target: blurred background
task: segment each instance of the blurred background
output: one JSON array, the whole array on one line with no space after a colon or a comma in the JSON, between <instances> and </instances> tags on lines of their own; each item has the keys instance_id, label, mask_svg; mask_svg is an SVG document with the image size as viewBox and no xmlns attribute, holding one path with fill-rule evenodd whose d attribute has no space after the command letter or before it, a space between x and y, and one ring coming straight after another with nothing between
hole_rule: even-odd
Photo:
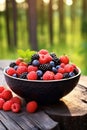
<instances>
[{"instance_id":1,"label":"blurred background","mask_svg":"<svg viewBox=\"0 0 87 130\"><path fill-rule=\"evenodd\" d=\"M67 54L72 62L74 63L81 68L82 72L82 74L87 75L87 60L86 62L87 54L87 0L0 0L0 59L13 59L17 58L17 50L20 49L27 50L25 49L35 50L39 50L43 48L48 49L50 52L54 52L59 56L63 54Z\"/></svg>"}]
</instances>

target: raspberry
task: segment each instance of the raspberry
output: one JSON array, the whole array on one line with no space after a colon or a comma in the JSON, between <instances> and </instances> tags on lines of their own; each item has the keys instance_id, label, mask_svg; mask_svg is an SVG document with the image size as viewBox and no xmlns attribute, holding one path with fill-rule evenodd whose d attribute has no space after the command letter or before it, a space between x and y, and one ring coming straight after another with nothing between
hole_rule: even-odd
<instances>
[{"instance_id":1,"label":"raspberry","mask_svg":"<svg viewBox=\"0 0 87 130\"><path fill-rule=\"evenodd\" d=\"M9 68L8 68L6 72L7 72L7 74L11 76L16 73L15 69L11 67Z\"/></svg>"},{"instance_id":2,"label":"raspberry","mask_svg":"<svg viewBox=\"0 0 87 130\"><path fill-rule=\"evenodd\" d=\"M40 64L44 64L49 63L52 59L52 58L49 54L43 55L44 54L41 55L40 53L40 57L39 60Z\"/></svg>"},{"instance_id":3,"label":"raspberry","mask_svg":"<svg viewBox=\"0 0 87 130\"><path fill-rule=\"evenodd\" d=\"M63 63L68 64L69 63L69 59L68 56L64 55L63 55L61 56L60 57L60 62Z\"/></svg>"},{"instance_id":4,"label":"raspberry","mask_svg":"<svg viewBox=\"0 0 87 130\"><path fill-rule=\"evenodd\" d=\"M21 105L18 103L14 103L11 105L11 108L12 112L18 113L16 112L19 112L21 109Z\"/></svg>"},{"instance_id":5,"label":"raspberry","mask_svg":"<svg viewBox=\"0 0 87 130\"><path fill-rule=\"evenodd\" d=\"M61 74L65 73L65 69L61 67L58 69L58 73L63 73Z\"/></svg>"},{"instance_id":6,"label":"raspberry","mask_svg":"<svg viewBox=\"0 0 87 130\"><path fill-rule=\"evenodd\" d=\"M48 51L44 49L42 49L37 53L41 54L45 54L44 55L48 54Z\"/></svg>"},{"instance_id":7,"label":"raspberry","mask_svg":"<svg viewBox=\"0 0 87 130\"><path fill-rule=\"evenodd\" d=\"M31 65L29 65L28 68L28 72L35 71L39 70L38 69L38 67Z\"/></svg>"},{"instance_id":8,"label":"raspberry","mask_svg":"<svg viewBox=\"0 0 87 130\"><path fill-rule=\"evenodd\" d=\"M19 65L22 61L23 63L23 59L22 58L18 58L15 63L17 64L15 65Z\"/></svg>"},{"instance_id":9,"label":"raspberry","mask_svg":"<svg viewBox=\"0 0 87 130\"><path fill-rule=\"evenodd\" d=\"M27 112L32 113L33 113L37 110L38 106L37 102L35 101L31 101L27 103L26 108Z\"/></svg>"},{"instance_id":10,"label":"raspberry","mask_svg":"<svg viewBox=\"0 0 87 130\"><path fill-rule=\"evenodd\" d=\"M5 89L5 87L0 85L0 93L2 93Z\"/></svg>"},{"instance_id":11,"label":"raspberry","mask_svg":"<svg viewBox=\"0 0 87 130\"><path fill-rule=\"evenodd\" d=\"M29 80L37 80L38 77L36 72L34 71L32 71L28 73L27 78Z\"/></svg>"},{"instance_id":12,"label":"raspberry","mask_svg":"<svg viewBox=\"0 0 87 130\"><path fill-rule=\"evenodd\" d=\"M57 80L62 79L63 78L63 74L61 73L57 73L56 75L55 73L54 79Z\"/></svg>"},{"instance_id":13,"label":"raspberry","mask_svg":"<svg viewBox=\"0 0 87 130\"><path fill-rule=\"evenodd\" d=\"M9 90L4 90L2 93L2 97L4 100L8 100L12 98L12 92Z\"/></svg>"},{"instance_id":14,"label":"raspberry","mask_svg":"<svg viewBox=\"0 0 87 130\"><path fill-rule=\"evenodd\" d=\"M11 98L12 103L16 103L21 105L22 103L20 98L16 96Z\"/></svg>"},{"instance_id":15,"label":"raspberry","mask_svg":"<svg viewBox=\"0 0 87 130\"><path fill-rule=\"evenodd\" d=\"M5 102L6 101L2 98L0 98L0 110L3 109L3 105Z\"/></svg>"},{"instance_id":16,"label":"raspberry","mask_svg":"<svg viewBox=\"0 0 87 130\"><path fill-rule=\"evenodd\" d=\"M3 110L6 111L10 111L11 109L12 102L9 100L7 101L3 104Z\"/></svg>"},{"instance_id":17,"label":"raspberry","mask_svg":"<svg viewBox=\"0 0 87 130\"><path fill-rule=\"evenodd\" d=\"M43 80L53 80L54 78L54 73L50 71L46 71L43 75Z\"/></svg>"},{"instance_id":18,"label":"raspberry","mask_svg":"<svg viewBox=\"0 0 87 130\"><path fill-rule=\"evenodd\" d=\"M18 75L22 75L21 74L28 71L27 67L25 66L18 66L17 70L16 71Z\"/></svg>"},{"instance_id":19,"label":"raspberry","mask_svg":"<svg viewBox=\"0 0 87 130\"><path fill-rule=\"evenodd\" d=\"M26 66L27 68L28 64L24 62L22 62L18 64L20 65L18 66Z\"/></svg>"},{"instance_id":20,"label":"raspberry","mask_svg":"<svg viewBox=\"0 0 87 130\"><path fill-rule=\"evenodd\" d=\"M74 66L70 64L66 64L68 65L65 65L64 70L65 68L65 72L73 72L74 70Z\"/></svg>"}]
</instances>

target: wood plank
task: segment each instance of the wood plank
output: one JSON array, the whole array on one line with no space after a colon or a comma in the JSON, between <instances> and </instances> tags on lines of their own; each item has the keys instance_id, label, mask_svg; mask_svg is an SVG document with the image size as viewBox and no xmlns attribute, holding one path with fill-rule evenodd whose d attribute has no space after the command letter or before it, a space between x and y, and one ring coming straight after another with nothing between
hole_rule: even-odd
<instances>
[{"instance_id":1,"label":"wood plank","mask_svg":"<svg viewBox=\"0 0 87 130\"><path fill-rule=\"evenodd\" d=\"M0 119L0 130L6 130L5 126L4 125L1 121Z\"/></svg>"}]
</instances>

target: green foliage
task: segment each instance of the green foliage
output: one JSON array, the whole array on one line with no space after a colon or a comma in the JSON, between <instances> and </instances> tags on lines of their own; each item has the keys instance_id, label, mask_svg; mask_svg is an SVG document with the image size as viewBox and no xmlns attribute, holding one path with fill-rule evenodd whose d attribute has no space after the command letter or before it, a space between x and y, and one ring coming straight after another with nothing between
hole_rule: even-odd
<instances>
[{"instance_id":1,"label":"green foliage","mask_svg":"<svg viewBox=\"0 0 87 130\"><path fill-rule=\"evenodd\" d=\"M16 52L18 52L19 57L23 58L25 62L27 62L28 63L31 59L32 55L36 53L36 51L31 51L28 49L25 51L20 49Z\"/></svg>"}]
</instances>

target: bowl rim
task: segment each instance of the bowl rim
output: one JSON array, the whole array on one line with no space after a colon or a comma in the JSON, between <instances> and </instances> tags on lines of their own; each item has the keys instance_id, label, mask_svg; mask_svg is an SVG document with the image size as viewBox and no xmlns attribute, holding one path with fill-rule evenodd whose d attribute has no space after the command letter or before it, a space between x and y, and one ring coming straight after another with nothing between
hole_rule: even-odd
<instances>
[{"instance_id":1,"label":"bowl rim","mask_svg":"<svg viewBox=\"0 0 87 130\"><path fill-rule=\"evenodd\" d=\"M30 80L24 79L13 77L7 74L6 71L6 69L10 66L6 66L8 67L5 67L3 71L4 75L5 75L10 78L17 80L29 82L37 82L41 83L46 82L60 82L68 80L73 79L76 77L80 76L81 74L81 70L77 65L76 67L78 71L78 75L77 73L75 76L63 79L55 80Z\"/></svg>"}]
</instances>

